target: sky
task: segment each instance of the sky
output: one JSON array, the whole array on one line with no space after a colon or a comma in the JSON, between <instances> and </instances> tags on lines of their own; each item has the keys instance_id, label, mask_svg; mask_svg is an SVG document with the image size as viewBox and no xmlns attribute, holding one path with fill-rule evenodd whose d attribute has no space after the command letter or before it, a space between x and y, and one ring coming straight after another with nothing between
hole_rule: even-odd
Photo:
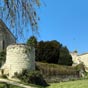
<instances>
[{"instance_id":1,"label":"sky","mask_svg":"<svg viewBox=\"0 0 88 88\"><path fill-rule=\"evenodd\" d=\"M39 42L41 40L47 41L56 40L58 41L68 48L70 52L75 51L73 50L77 50L79 54L88 52L88 0L41 0L45 2L42 4L40 9L39 10L39 15L41 19L39 23L39 29L40 37L38 37Z\"/></svg>"},{"instance_id":2,"label":"sky","mask_svg":"<svg viewBox=\"0 0 88 88\"><path fill-rule=\"evenodd\" d=\"M61 43L68 48L70 52L75 51L73 50L77 50L79 54L88 52L88 38L87 40L88 36L88 0L40 0L42 1L41 6L38 10L38 13L40 17L39 26L39 36L37 36L38 41L42 41L40 40L47 41L56 40ZM25 32L25 37L26 35L25 41L26 43L26 41L32 34L31 30L30 33ZM23 42L21 39L19 42Z\"/></svg>"}]
</instances>

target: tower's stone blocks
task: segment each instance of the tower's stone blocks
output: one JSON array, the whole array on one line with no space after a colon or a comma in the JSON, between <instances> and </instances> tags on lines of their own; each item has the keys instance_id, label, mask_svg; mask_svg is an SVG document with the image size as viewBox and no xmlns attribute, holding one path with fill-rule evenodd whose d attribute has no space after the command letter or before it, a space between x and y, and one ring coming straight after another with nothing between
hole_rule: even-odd
<instances>
[{"instance_id":1,"label":"tower's stone blocks","mask_svg":"<svg viewBox=\"0 0 88 88\"><path fill-rule=\"evenodd\" d=\"M30 46L30 47L26 45L20 44L14 44L16 45L11 45L7 47L7 51L6 60L5 64L2 66L2 68L4 72L4 74L8 74L9 78L10 77L14 76L15 73L20 73L24 70L26 69L27 70L35 70L35 49L34 48Z\"/></svg>"}]
</instances>

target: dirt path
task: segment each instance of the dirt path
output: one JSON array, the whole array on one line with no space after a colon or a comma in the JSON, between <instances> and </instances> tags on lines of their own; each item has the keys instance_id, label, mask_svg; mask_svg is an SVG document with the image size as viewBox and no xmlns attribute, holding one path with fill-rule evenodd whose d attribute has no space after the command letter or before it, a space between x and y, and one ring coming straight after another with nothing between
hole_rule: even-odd
<instances>
[{"instance_id":1,"label":"dirt path","mask_svg":"<svg viewBox=\"0 0 88 88\"><path fill-rule=\"evenodd\" d=\"M16 82L5 79L1 79L0 77L0 82L4 82L5 83L10 84L24 88L35 88L37 87L33 87L29 86Z\"/></svg>"}]
</instances>

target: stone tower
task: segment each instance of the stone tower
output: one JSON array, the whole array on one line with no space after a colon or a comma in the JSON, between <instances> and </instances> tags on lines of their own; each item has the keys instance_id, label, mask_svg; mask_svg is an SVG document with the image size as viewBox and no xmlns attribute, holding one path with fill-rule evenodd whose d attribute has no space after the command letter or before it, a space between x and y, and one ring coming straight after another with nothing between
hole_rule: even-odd
<instances>
[{"instance_id":1,"label":"stone tower","mask_svg":"<svg viewBox=\"0 0 88 88\"><path fill-rule=\"evenodd\" d=\"M35 49L32 47L30 46L29 48L27 45L21 44L14 44L16 45L11 45L7 47L7 51L6 60L5 64L3 65L1 69L3 69L4 74L11 78L12 77L16 74L14 73L20 73L24 70L26 69L27 70L35 70Z\"/></svg>"}]
</instances>

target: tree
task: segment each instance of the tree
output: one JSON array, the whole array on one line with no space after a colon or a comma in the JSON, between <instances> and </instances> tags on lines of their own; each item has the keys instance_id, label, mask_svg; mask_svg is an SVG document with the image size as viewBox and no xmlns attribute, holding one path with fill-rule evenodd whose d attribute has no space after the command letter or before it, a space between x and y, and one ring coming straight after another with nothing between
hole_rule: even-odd
<instances>
[{"instance_id":1,"label":"tree","mask_svg":"<svg viewBox=\"0 0 88 88\"><path fill-rule=\"evenodd\" d=\"M60 43L54 40L52 41L48 41L44 42L43 47L43 52L42 57L39 58L42 58L45 62L58 64L59 53L60 45L61 47ZM41 48L40 47L40 49L41 49ZM38 49L37 48L37 50L38 50ZM39 53L39 55L40 55L40 54ZM38 58L38 57L37 56L37 58Z\"/></svg>"},{"instance_id":2,"label":"tree","mask_svg":"<svg viewBox=\"0 0 88 88\"><path fill-rule=\"evenodd\" d=\"M68 65L68 66L72 65L73 61L72 63L72 59L71 55L70 55L68 50L67 47L61 47L60 49L60 53L58 61L58 64L64 65Z\"/></svg>"},{"instance_id":3,"label":"tree","mask_svg":"<svg viewBox=\"0 0 88 88\"><path fill-rule=\"evenodd\" d=\"M32 36L28 39L27 44L28 45L30 45L35 47L35 59L36 61L45 62L57 64L64 65L72 65L72 58L70 54L69 53L69 49L68 51L67 47L64 46L59 42L55 40L49 41L42 41L38 42L36 38L37 37Z\"/></svg>"},{"instance_id":4,"label":"tree","mask_svg":"<svg viewBox=\"0 0 88 88\"><path fill-rule=\"evenodd\" d=\"M62 44L61 44L55 40L51 41L44 41L46 42L42 41L38 42L38 43L36 47L36 51L35 55L36 57L36 61L46 62L51 63L63 65L72 65L72 59L71 55L70 55L68 50L67 47L62 46Z\"/></svg>"},{"instance_id":5,"label":"tree","mask_svg":"<svg viewBox=\"0 0 88 88\"><path fill-rule=\"evenodd\" d=\"M51 41L44 41L46 42L42 41L38 42L38 44L36 48L36 54L35 52L36 57L36 61L39 61L51 63L58 64L59 54L60 47L62 46L60 43L55 40Z\"/></svg>"},{"instance_id":6,"label":"tree","mask_svg":"<svg viewBox=\"0 0 88 88\"><path fill-rule=\"evenodd\" d=\"M42 58L44 55L44 43L45 42L42 41L38 42L38 43L35 50L36 52L35 53L35 57L36 61L44 61L44 58Z\"/></svg>"},{"instance_id":7,"label":"tree","mask_svg":"<svg viewBox=\"0 0 88 88\"><path fill-rule=\"evenodd\" d=\"M37 7L40 7L40 1L38 0L0 0L0 4L1 2L0 7L0 17L4 22L8 21L11 25L11 27L13 27L16 33L21 34L22 34L24 29L23 28L24 25L26 29L26 24L30 23L31 27L32 27L32 31L35 32L37 31L38 27L38 22L39 18L37 14Z\"/></svg>"},{"instance_id":8,"label":"tree","mask_svg":"<svg viewBox=\"0 0 88 88\"><path fill-rule=\"evenodd\" d=\"M36 47L37 43L37 40L35 36L31 36L27 41L27 45L29 45L35 47Z\"/></svg>"}]
</instances>

